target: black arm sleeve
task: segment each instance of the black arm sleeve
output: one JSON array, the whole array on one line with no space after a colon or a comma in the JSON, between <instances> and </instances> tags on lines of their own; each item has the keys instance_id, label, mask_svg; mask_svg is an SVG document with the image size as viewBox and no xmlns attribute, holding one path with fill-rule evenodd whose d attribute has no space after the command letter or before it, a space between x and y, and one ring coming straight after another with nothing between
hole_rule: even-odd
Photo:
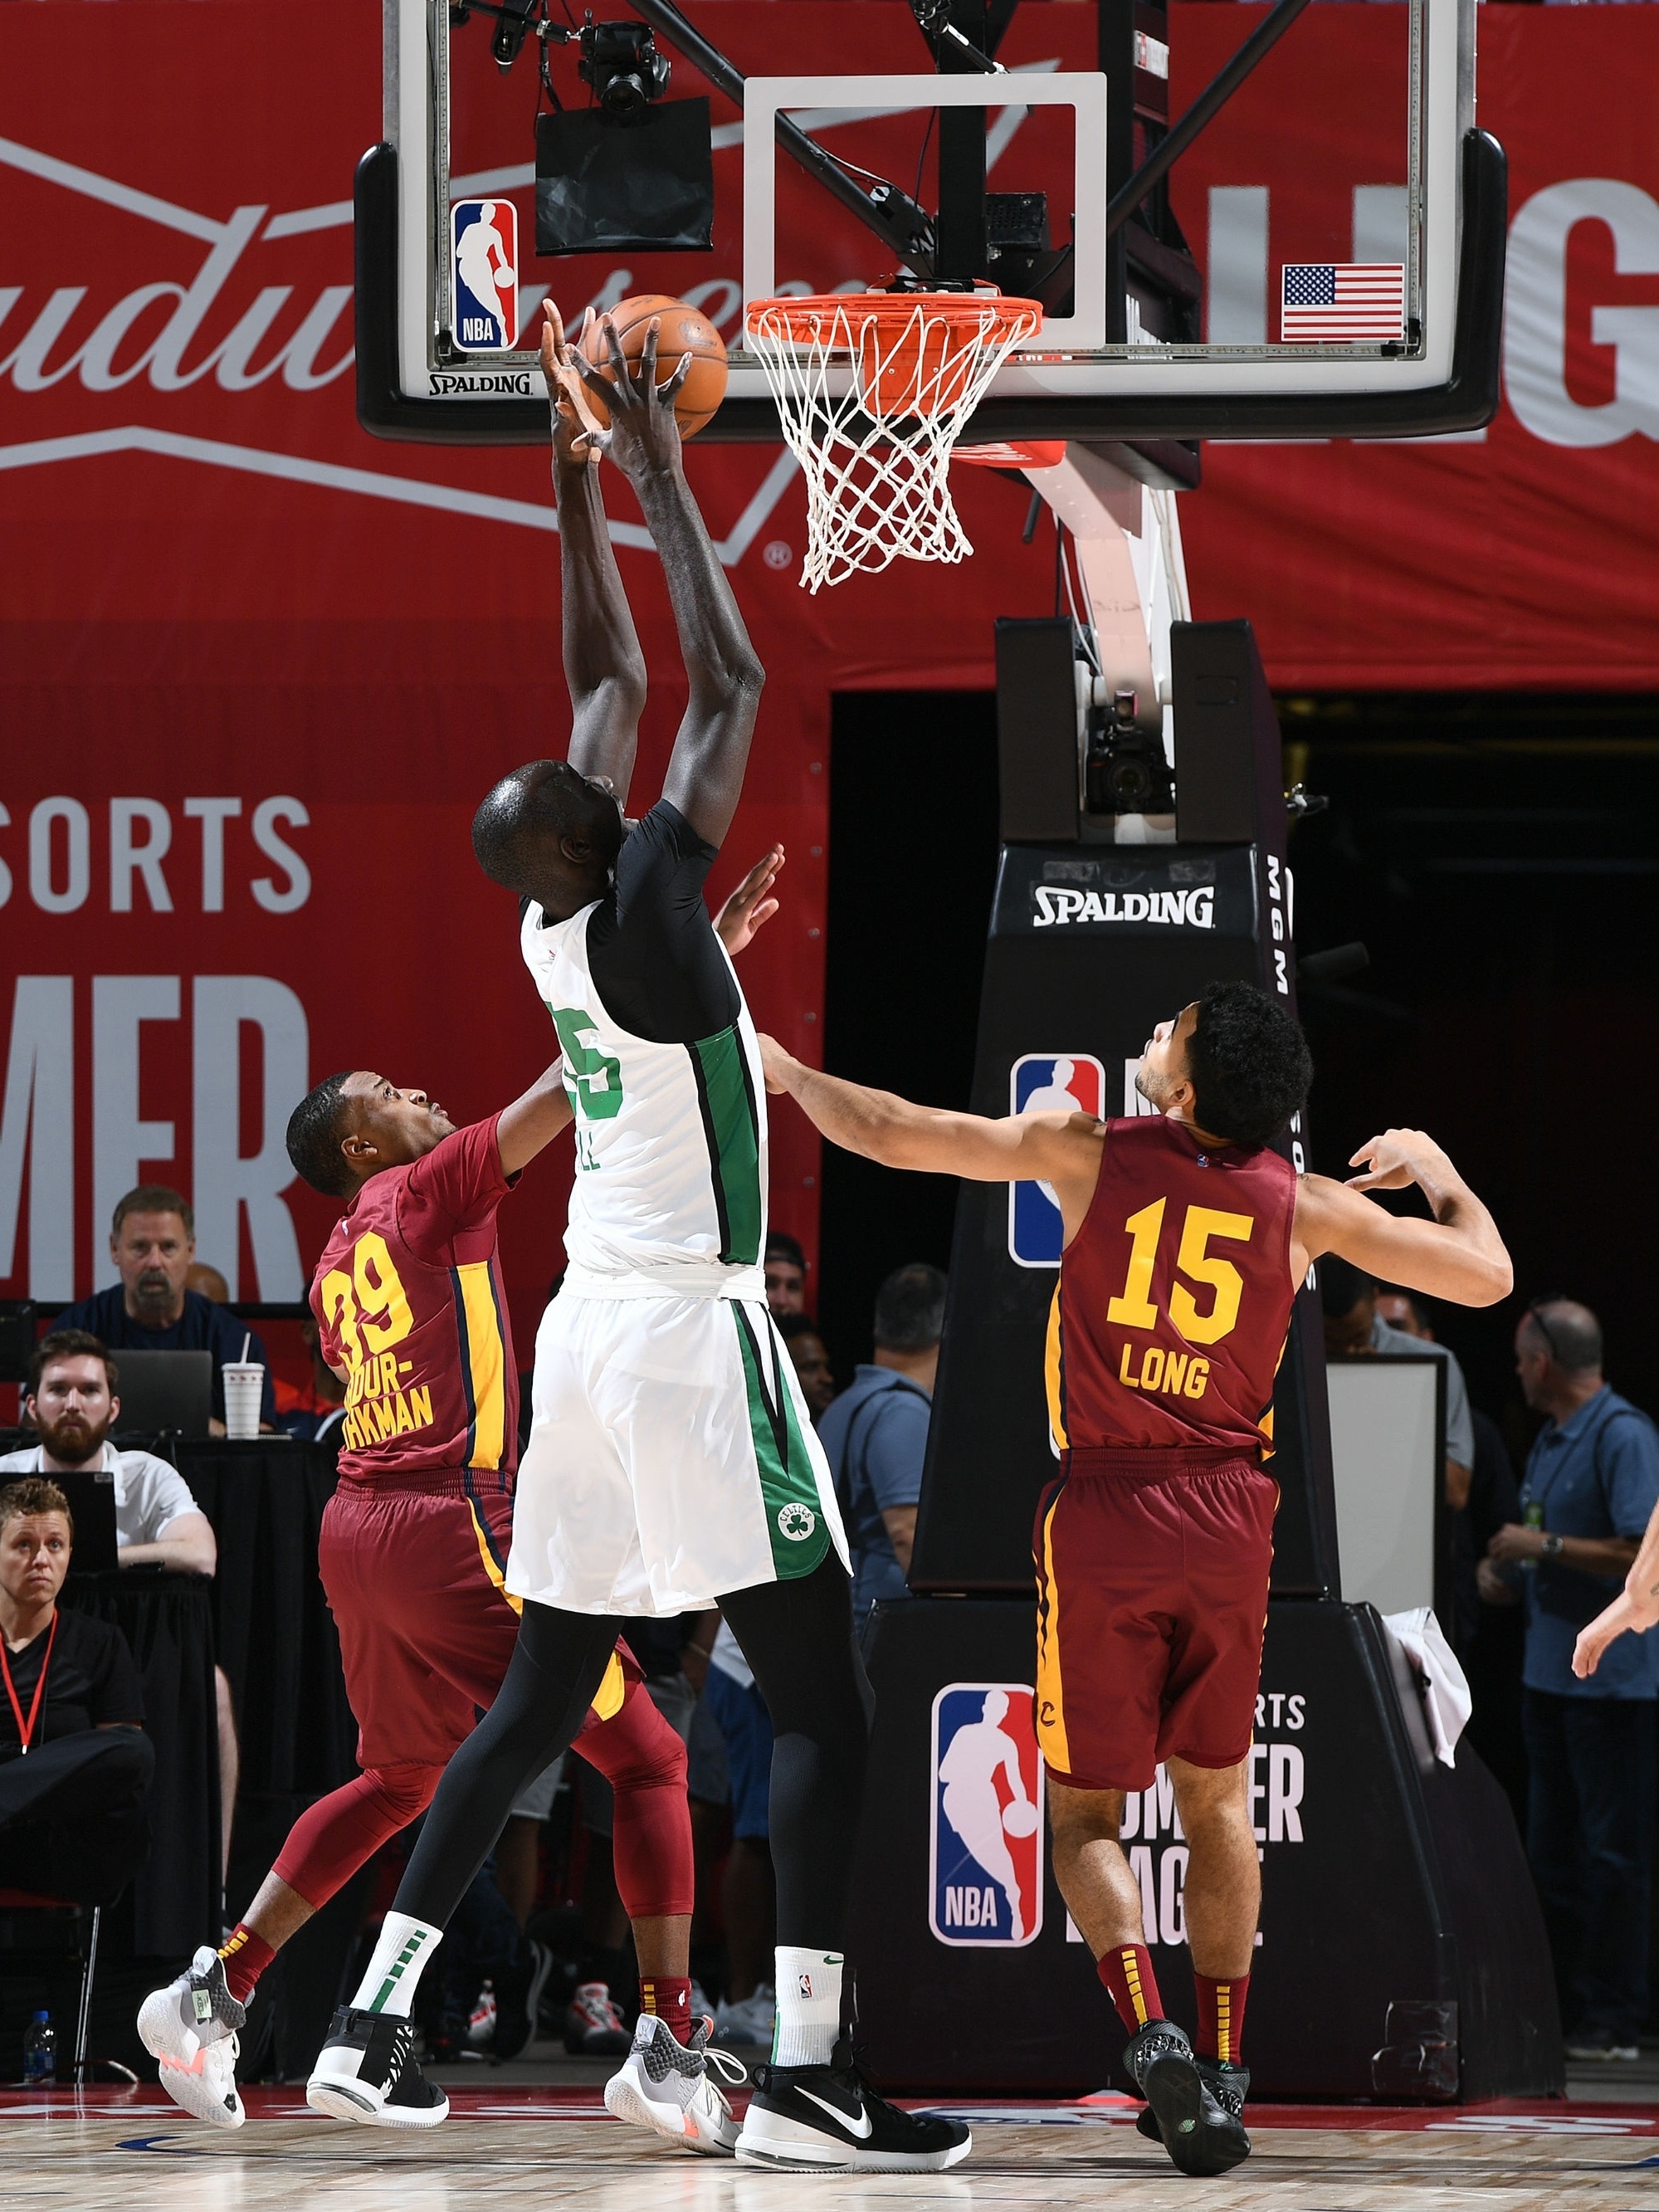
<instances>
[{"instance_id":1,"label":"black arm sleeve","mask_svg":"<svg viewBox=\"0 0 1659 2212\"><path fill-rule=\"evenodd\" d=\"M591 971L606 1011L619 1025L650 1042L685 1044L717 1034L738 1019L741 999L705 903L704 882L717 854L671 805L660 801L627 835L618 858L614 889L589 920L586 944Z\"/></svg>"}]
</instances>

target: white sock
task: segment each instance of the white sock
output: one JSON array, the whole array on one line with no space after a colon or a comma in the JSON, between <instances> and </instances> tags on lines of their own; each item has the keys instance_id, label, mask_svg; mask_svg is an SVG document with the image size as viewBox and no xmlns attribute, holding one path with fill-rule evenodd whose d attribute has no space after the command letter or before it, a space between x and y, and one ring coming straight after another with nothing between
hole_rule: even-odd
<instances>
[{"instance_id":1,"label":"white sock","mask_svg":"<svg viewBox=\"0 0 1659 2212\"><path fill-rule=\"evenodd\" d=\"M367 1972L353 2001L355 2008L408 2018L412 1997L426 1960L442 1940L442 1929L390 1910L385 1917L382 1930Z\"/></svg>"},{"instance_id":2,"label":"white sock","mask_svg":"<svg viewBox=\"0 0 1659 2212\"><path fill-rule=\"evenodd\" d=\"M776 2019L772 2063L781 2066L828 2066L840 2032L843 1955L801 1948L778 1946L775 1951Z\"/></svg>"}]
</instances>

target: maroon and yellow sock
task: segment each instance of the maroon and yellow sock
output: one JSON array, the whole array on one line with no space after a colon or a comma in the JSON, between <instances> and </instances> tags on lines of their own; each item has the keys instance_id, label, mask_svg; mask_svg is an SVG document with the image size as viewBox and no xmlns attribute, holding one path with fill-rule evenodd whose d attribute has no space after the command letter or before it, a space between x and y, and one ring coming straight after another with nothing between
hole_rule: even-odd
<instances>
[{"instance_id":1,"label":"maroon and yellow sock","mask_svg":"<svg viewBox=\"0 0 1659 2212\"><path fill-rule=\"evenodd\" d=\"M239 2003L246 2004L261 1975L276 1954L271 1946L244 1923L239 1922L229 1937L217 1953L223 1962L230 1996Z\"/></svg>"},{"instance_id":2,"label":"maroon and yellow sock","mask_svg":"<svg viewBox=\"0 0 1659 2212\"><path fill-rule=\"evenodd\" d=\"M641 1977L639 1985L641 2013L663 2018L678 2040L688 2045L694 2024L690 2010L690 1981L689 1977Z\"/></svg>"},{"instance_id":3,"label":"maroon and yellow sock","mask_svg":"<svg viewBox=\"0 0 1659 2212\"><path fill-rule=\"evenodd\" d=\"M1249 1974L1230 1980L1213 1980L1194 1972L1198 2013L1195 2055L1231 2064L1240 2064L1240 2046L1249 1979Z\"/></svg>"},{"instance_id":4,"label":"maroon and yellow sock","mask_svg":"<svg viewBox=\"0 0 1659 2212\"><path fill-rule=\"evenodd\" d=\"M1097 1974L1110 1995L1123 2023L1132 2036L1151 2020L1164 2017L1150 1954L1143 1945L1115 1947L1097 1961Z\"/></svg>"}]
</instances>

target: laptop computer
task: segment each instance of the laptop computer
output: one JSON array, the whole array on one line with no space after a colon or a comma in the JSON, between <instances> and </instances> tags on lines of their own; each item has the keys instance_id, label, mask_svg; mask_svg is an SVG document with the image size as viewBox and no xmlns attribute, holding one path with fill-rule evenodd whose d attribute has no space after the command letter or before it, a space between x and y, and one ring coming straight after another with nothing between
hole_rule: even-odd
<instances>
[{"instance_id":1,"label":"laptop computer","mask_svg":"<svg viewBox=\"0 0 1659 2212\"><path fill-rule=\"evenodd\" d=\"M209 1350L134 1350L120 1348L112 1352L119 1373L116 1393L121 1403L116 1437L153 1437L166 1430L191 1439L208 1437L212 1398L213 1357Z\"/></svg>"},{"instance_id":2,"label":"laptop computer","mask_svg":"<svg viewBox=\"0 0 1659 2212\"><path fill-rule=\"evenodd\" d=\"M117 1570L118 1562L114 1474L97 1468L52 1474L47 1478L64 1492L69 1504L75 1528L70 1571L70 1577Z\"/></svg>"}]
</instances>

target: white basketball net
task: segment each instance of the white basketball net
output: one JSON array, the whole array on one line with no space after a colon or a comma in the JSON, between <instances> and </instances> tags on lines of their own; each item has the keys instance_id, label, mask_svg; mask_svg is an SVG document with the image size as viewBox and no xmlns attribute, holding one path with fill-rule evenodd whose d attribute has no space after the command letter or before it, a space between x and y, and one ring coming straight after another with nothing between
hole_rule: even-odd
<instances>
[{"instance_id":1,"label":"white basketball net","mask_svg":"<svg viewBox=\"0 0 1659 2212\"><path fill-rule=\"evenodd\" d=\"M747 343L766 367L787 442L803 470L808 494L808 546L800 581L811 592L860 572L878 573L897 558L955 563L973 552L950 495L949 470L952 449L999 368L1041 325L1042 310L1035 303L990 295L868 295L753 302L748 313ZM845 394L831 393L832 372L851 366Z\"/></svg>"}]
</instances>

